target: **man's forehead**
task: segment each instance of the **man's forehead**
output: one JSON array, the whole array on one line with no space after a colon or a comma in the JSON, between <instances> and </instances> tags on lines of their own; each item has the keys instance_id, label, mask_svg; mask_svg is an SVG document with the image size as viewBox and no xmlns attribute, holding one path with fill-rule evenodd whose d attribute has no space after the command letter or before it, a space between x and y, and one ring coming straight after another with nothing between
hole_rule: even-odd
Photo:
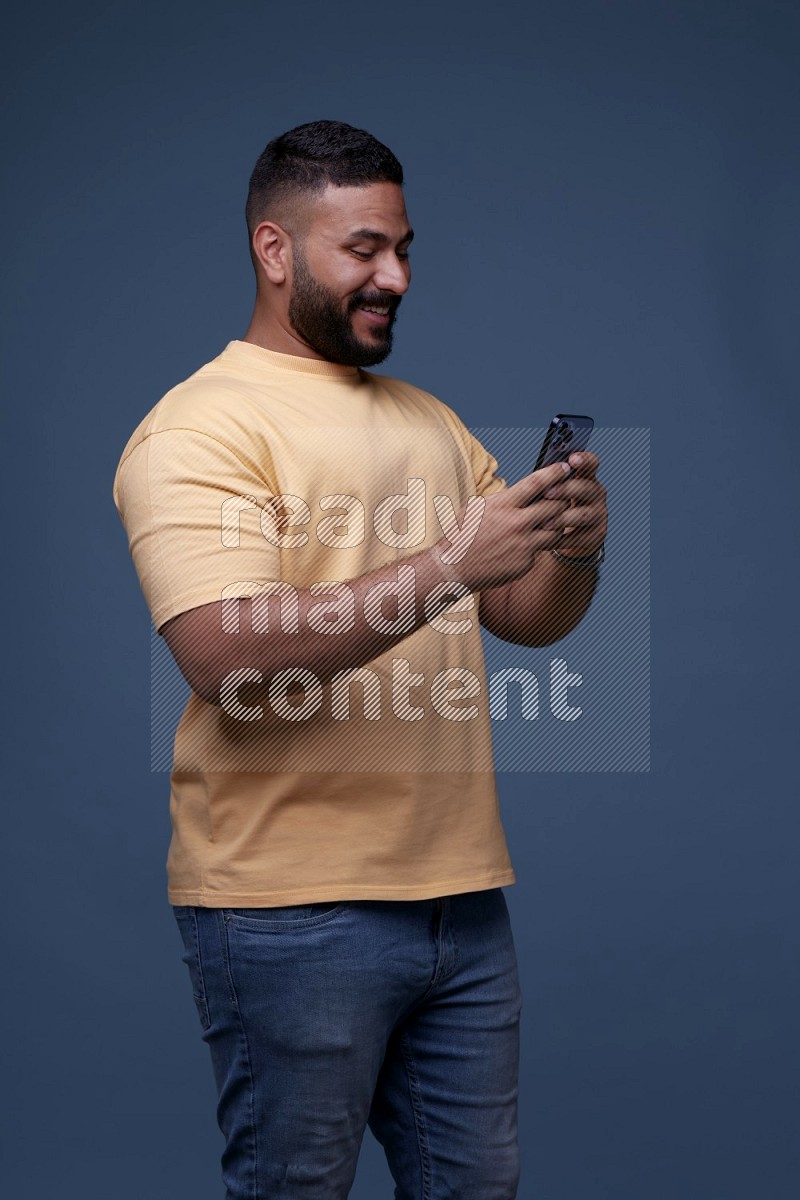
<instances>
[{"instance_id":1,"label":"man's forehead","mask_svg":"<svg viewBox=\"0 0 800 1200\"><path fill-rule=\"evenodd\" d=\"M323 192L314 198L312 223L322 230L341 236L347 236L365 230L383 232L392 237L402 238L408 230L408 221L402 189L399 185L388 182L380 182L358 187L328 185Z\"/></svg>"}]
</instances>

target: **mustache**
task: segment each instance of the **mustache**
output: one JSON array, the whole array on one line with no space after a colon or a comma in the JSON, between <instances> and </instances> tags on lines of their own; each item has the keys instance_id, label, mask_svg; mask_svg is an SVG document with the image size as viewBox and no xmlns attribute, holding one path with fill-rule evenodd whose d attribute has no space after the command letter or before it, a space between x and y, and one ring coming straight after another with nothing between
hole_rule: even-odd
<instances>
[{"instance_id":1,"label":"mustache","mask_svg":"<svg viewBox=\"0 0 800 1200\"><path fill-rule=\"evenodd\" d=\"M354 311L358 308L363 306L372 307L379 307L388 306L391 316L395 313L400 304L402 297L389 293L384 293L374 292L372 293L360 293L351 300L350 305L350 310Z\"/></svg>"}]
</instances>

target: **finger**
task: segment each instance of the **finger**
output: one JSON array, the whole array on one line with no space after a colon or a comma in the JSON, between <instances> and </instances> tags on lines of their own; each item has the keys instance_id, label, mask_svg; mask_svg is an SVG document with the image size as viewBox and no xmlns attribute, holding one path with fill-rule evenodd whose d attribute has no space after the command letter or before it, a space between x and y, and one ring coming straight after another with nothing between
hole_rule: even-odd
<instances>
[{"instance_id":1,"label":"finger","mask_svg":"<svg viewBox=\"0 0 800 1200\"><path fill-rule=\"evenodd\" d=\"M604 518L603 512L593 505L580 507L570 507L560 525L570 530L579 529L584 530L599 524ZM557 518L553 523L554 528L559 522Z\"/></svg>"},{"instance_id":2,"label":"finger","mask_svg":"<svg viewBox=\"0 0 800 1200\"><path fill-rule=\"evenodd\" d=\"M531 529L553 527L561 528L564 524L563 514L569 511L571 520L572 510L566 500L544 500L540 499L526 506L525 517L525 525Z\"/></svg>"},{"instance_id":3,"label":"finger","mask_svg":"<svg viewBox=\"0 0 800 1200\"><path fill-rule=\"evenodd\" d=\"M575 471L579 475L583 477L593 477L596 473L599 466L599 458L591 452L587 451L577 451L569 455L568 463Z\"/></svg>"},{"instance_id":4,"label":"finger","mask_svg":"<svg viewBox=\"0 0 800 1200\"><path fill-rule=\"evenodd\" d=\"M519 507L529 504L549 487L564 479L571 469L568 464L559 462L540 469L522 478L508 489L508 493Z\"/></svg>"},{"instance_id":5,"label":"finger","mask_svg":"<svg viewBox=\"0 0 800 1200\"><path fill-rule=\"evenodd\" d=\"M561 529L553 529L545 528L536 531L534 545L537 550L547 549L559 546L565 541L567 536L565 530Z\"/></svg>"},{"instance_id":6,"label":"finger","mask_svg":"<svg viewBox=\"0 0 800 1200\"><path fill-rule=\"evenodd\" d=\"M543 494L543 498L547 499L560 498L568 498L572 500L578 500L587 503L600 498L604 493L602 485L595 478L584 478L576 474L569 479L551 486Z\"/></svg>"}]
</instances>

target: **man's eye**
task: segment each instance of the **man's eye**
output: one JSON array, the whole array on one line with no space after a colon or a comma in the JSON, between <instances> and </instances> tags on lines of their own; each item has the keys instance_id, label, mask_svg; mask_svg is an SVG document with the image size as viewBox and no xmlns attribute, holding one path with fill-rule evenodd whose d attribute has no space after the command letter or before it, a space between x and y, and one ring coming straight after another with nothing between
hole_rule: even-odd
<instances>
[{"instance_id":1,"label":"man's eye","mask_svg":"<svg viewBox=\"0 0 800 1200\"><path fill-rule=\"evenodd\" d=\"M351 248L351 253L355 256L362 260L368 260L374 257L374 251L361 251ZM397 251L396 255L398 259L405 260L409 259L409 253Z\"/></svg>"}]
</instances>

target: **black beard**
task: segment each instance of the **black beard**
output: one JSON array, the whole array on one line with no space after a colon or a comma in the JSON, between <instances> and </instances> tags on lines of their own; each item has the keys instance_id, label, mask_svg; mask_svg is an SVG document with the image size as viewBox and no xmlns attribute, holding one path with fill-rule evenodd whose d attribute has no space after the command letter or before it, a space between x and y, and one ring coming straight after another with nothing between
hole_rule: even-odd
<instances>
[{"instance_id":1,"label":"black beard","mask_svg":"<svg viewBox=\"0 0 800 1200\"><path fill-rule=\"evenodd\" d=\"M391 353L393 341L393 328L400 297L391 294L361 293L352 298L346 310L342 311L342 302L310 273L301 250L295 249L294 274L288 312L288 318L293 328L306 344L325 360L342 365L361 367L376 365L384 361ZM390 320L388 326L376 328L374 341L366 342L357 338L353 332L351 316L356 309L365 305L379 306L390 305Z\"/></svg>"}]
</instances>

